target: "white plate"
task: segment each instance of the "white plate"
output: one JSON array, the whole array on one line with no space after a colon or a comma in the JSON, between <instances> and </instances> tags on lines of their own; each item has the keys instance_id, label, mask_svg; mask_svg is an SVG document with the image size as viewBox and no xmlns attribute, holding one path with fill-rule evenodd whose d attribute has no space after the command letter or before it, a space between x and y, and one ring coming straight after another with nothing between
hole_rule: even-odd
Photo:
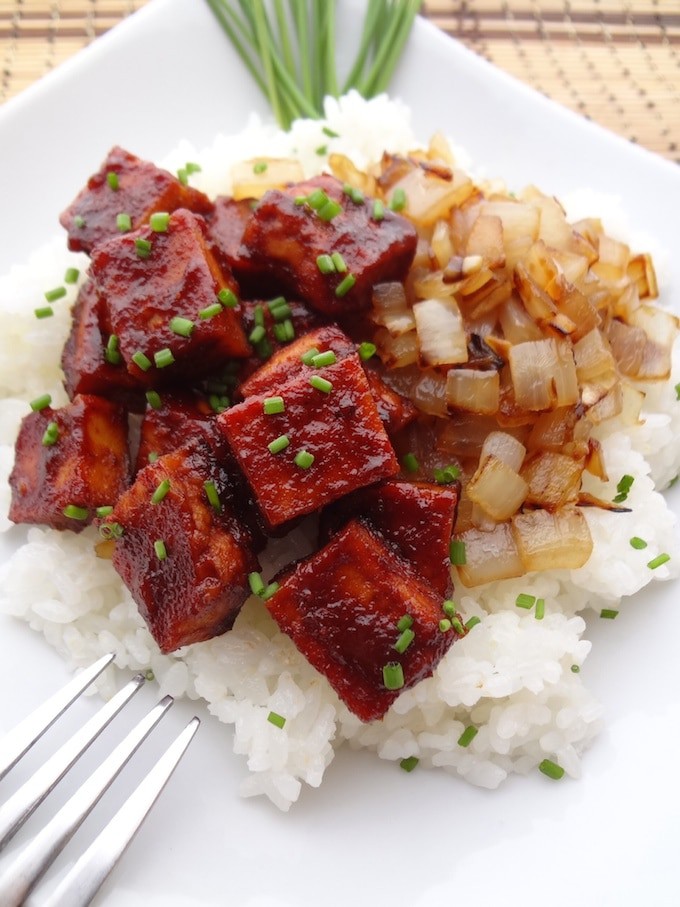
<instances>
[{"instance_id":1,"label":"white plate","mask_svg":"<svg viewBox=\"0 0 680 907\"><path fill-rule=\"evenodd\" d=\"M402 904L429 907L459 903L519 905L675 905L680 902L677 849L680 838L680 775L674 762L680 749L680 674L676 668L680 623L677 585L647 591L614 622L595 621L588 634L595 643L583 677L605 704L607 728L584 758L584 779L555 784L539 775L511 779L496 793L475 789L443 773L419 771L409 775L369 754L344 752L335 759L320 790L307 789L288 815L263 800L240 800L235 792L246 765L231 753L231 731L207 718L177 773L97 903L111 905L228 905L236 907ZM58 231L56 217L115 142L147 157L161 157L186 135L200 148L217 132L241 129L251 109L265 113L265 106L204 5L193 0L157 0L0 111L2 230L0 274ZM500 175L518 187L530 182L559 195L585 184L622 196L632 224L672 250L677 243L680 170L561 109L497 71L424 22L419 22L394 83L394 93L412 105L415 129L424 140L438 128L455 137L491 175ZM67 675L57 656L27 626L0 618L0 729L9 727ZM166 740L195 709L178 703L157 740ZM357 31L356 3L341 4L341 31L351 42ZM680 256L667 264L665 298L680 293ZM99 815L108 815L130 781L123 778ZM78 835L59 873L88 836ZM138 711L155 698L145 690ZM98 749L100 754L116 735L109 734ZM79 713L91 713L95 703L85 703ZM7 779L0 790L2 797L13 787ZM149 760L159 748L149 740Z\"/></svg>"}]
</instances>

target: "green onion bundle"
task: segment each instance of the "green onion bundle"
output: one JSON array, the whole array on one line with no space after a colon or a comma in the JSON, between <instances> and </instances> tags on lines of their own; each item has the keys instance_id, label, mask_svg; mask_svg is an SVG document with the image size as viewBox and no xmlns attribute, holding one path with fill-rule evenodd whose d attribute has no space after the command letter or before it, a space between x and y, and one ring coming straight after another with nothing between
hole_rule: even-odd
<instances>
[{"instance_id":1,"label":"green onion bundle","mask_svg":"<svg viewBox=\"0 0 680 907\"><path fill-rule=\"evenodd\" d=\"M335 0L206 0L252 76L267 99L278 122L284 128L289 128L294 119L301 117L323 117L323 99L328 95L336 97L354 88L367 99L387 90L422 0L367 0L361 39L354 61L342 85L337 73L335 59Z\"/></svg>"}]
</instances>

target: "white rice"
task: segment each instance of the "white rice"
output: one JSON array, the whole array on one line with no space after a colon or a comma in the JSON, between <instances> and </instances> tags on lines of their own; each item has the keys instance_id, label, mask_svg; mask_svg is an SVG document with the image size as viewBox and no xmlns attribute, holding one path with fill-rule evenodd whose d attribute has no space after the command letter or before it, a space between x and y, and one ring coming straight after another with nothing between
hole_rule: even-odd
<instances>
[{"instance_id":1,"label":"white rice","mask_svg":"<svg viewBox=\"0 0 680 907\"><path fill-rule=\"evenodd\" d=\"M32 527L25 541L0 568L0 610L25 620L74 666L86 665L105 652L115 652L118 669L153 669L162 693L205 700L215 717L233 726L233 751L246 757L250 773L240 792L246 796L263 794L284 811L299 797L302 783L318 787L338 745L369 748L388 761L416 755L424 765L440 767L476 785L494 789L511 773L528 774L546 757L556 760L572 778L579 776L581 754L597 732L602 710L572 667L582 665L592 646L583 636L586 625L579 612L614 605L654 581L678 575L680 548L675 517L658 491L677 475L680 465L680 412L673 387L680 381L680 346L675 347L671 382L648 387L643 422L632 430L611 423L601 438L612 482L608 488L586 474L589 491L610 499L623 472L635 477L629 497L634 513L614 514L592 509L585 510L594 543L594 554L581 570L544 573L464 591L458 601L464 616L478 615L482 622L450 651L432 677L402 694L382 721L364 725L347 710L330 687L277 628L259 598L248 601L231 633L166 656L160 653L129 594L109 562L94 557L92 528L79 535ZM55 306L55 317L39 322L33 314L46 288L60 283L67 265L86 270L86 258L68 253L61 234L0 280L0 311L10 315L0 336L0 478L0 530L8 529L9 475L18 425L32 398L49 391L56 406L66 402L59 362L77 286ZM195 159L203 165L193 184L212 195L229 192L231 164L257 156L299 156L308 176L320 170L325 162L315 151L321 145L350 156L360 168L379 158L384 150L405 151L416 147L407 109L383 97L368 103L353 95L327 104L325 122L297 122L289 135L253 119L243 134L219 138L202 152L184 143L161 164L173 169ZM308 550L309 541L302 533L270 547L270 570ZM540 622L513 604L519 591L546 599L546 617ZM589 195L571 200L574 218L599 211ZM101 694L109 696L119 681L118 673L110 672L101 680ZM456 742L469 724L480 730L466 749ZM646 563L664 550L671 561L652 572ZM633 534L645 538L649 547L637 552L627 543ZM266 721L271 710L287 717L283 730ZM606 216L615 219L619 213L608 199ZM328 126L342 137L330 140L321 127Z\"/></svg>"}]
</instances>

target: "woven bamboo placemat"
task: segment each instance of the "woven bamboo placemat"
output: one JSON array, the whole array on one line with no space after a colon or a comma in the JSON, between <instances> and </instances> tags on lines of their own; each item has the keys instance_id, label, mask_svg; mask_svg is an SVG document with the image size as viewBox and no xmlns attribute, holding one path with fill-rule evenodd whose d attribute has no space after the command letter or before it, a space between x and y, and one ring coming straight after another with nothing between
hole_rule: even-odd
<instances>
[{"instance_id":1,"label":"woven bamboo placemat","mask_svg":"<svg viewBox=\"0 0 680 907\"><path fill-rule=\"evenodd\" d=\"M425 0L423 14L479 54L550 97L631 140L680 163L680 0L469 0ZM0 57L2 68L0 102L7 100L148 1L144 0L0 0Z\"/></svg>"}]
</instances>

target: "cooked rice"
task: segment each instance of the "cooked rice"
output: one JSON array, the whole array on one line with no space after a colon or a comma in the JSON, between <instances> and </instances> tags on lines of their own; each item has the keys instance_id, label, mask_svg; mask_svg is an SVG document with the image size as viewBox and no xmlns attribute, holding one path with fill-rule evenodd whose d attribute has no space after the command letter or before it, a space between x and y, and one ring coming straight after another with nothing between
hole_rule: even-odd
<instances>
[{"instance_id":1,"label":"cooked rice","mask_svg":"<svg viewBox=\"0 0 680 907\"><path fill-rule=\"evenodd\" d=\"M258 598L247 601L231 633L168 655L161 654L111 563L93 556L94 529L79 535L34 527L0 570L0 610L25 620L74 666L86 665L105 652L115 652L118 669L153 669L162 693L205 700L211 713L234 728L233 749L245 756L251 773L242 786L242 795L264 794L284 811L298 798L302 783L318 787L337 747L345 740L353 747L368 747L388 761L416 755L424 765L437 766L482 787L495 788L511 773L528 774L546 757L557 761L572 778L579 775L582 752L598 731L602 710L573 667L582 665L591 648L580 612L614 606L652 581L677 576L680 553L675 517L658 490L668 484L680 469L680 411L673 386L680 381L680 346L675 346L671 381L648 386L643 423L630 430L611 421L600 436L612 481L607 486L584 473L589 491L611 500L617 480L624 472L635 478L628 500L634 512L619 515L592 509L585 511L595 547L589 562L579 570L545 572L461 592L458 605L466 618L477 614L482 622L451 649L432 677L402 694L381 722L362 724L279 630ZM62 234L0 280L0 310L7 315L0 339L0 447L0 530L6 529L14 438L29 400L48 391L57 406L66 402L59 362L77 286L55 305L55 317L39 322L33 314L46 288L60 283L66 266L87 269L87 258L66 252ZM201 153L185 142L161 164L172 169L194 159L203 165L193 184L212 195L230 192L230 165L255 156L299 156L308 175L320 171L325 161L315 151L321 145L350 156L362 168L385 151L405 151L415 146L407 109L383 97L368 103L354 95L327 103L325 122L297 122L289 135L253 119L239 136L221 136ZM285 541L270 544L268 572L310 549L304 526ZM514 606L519 591L546 599L546 614L542 622ZM101 680L101 694L111 696L121 673L110 671ZM459 735L471 724L480 729L468 747L458 746ZM663 550L671 556L668 563L650 572L647 562ZM266 721L271 710L287 717L283 730ZM644 537L649 547L639 552L628 545L632 535ZM590 197L582 194L571 203L590 215L598 209L585 207ZM328 126L343 138L329 139L321 127ZM609 198L607 217L617 217L616 205Z\"/></svg>"}]
</instances>

